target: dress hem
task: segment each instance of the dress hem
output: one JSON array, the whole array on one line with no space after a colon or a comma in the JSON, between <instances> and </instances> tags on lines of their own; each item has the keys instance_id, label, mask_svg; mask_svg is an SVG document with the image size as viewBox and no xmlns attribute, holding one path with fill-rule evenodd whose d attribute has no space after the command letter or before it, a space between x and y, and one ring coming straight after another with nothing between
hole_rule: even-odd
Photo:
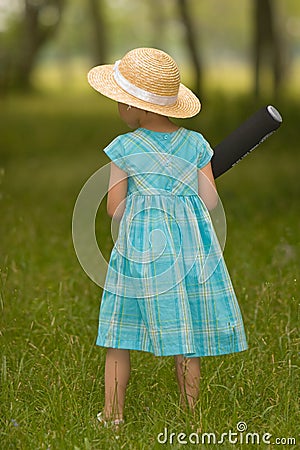
<instances>
[{"instance_id":1,"label":"dress hem","mask_svg":"<svg viewBox=\"0 0 300 450\"><path fill-rule=\"evenodd\" d=\"M96 344L98 347L110 348L127 350L136 351L141 351L153 354L155 356L170 356L183 355L190 358L198 357L220 356L229 354L238 353L248 350L248 345L240 346L233 349L215 350L208 352L199 351L191 352L185 352L178 350L179 351L173 350L162 352L156 353L152 350L148 348L142 348L129 342L126 342L117 346L115 344L101 343L97 339Z\"/></svg>"}]
</instances>

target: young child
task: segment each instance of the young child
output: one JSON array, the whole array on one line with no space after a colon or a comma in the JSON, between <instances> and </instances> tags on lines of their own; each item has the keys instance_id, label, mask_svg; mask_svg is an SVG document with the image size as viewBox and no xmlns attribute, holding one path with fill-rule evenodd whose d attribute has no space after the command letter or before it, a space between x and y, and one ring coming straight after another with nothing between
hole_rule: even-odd
<instances>
[{"instance_id":1,"label":"young child","mask_svg":"<svg viewBox=\"0 0 300 450\"><path fill-rule=\"evenodd\" d=\"M181 83L178 67L172 58L164 52L153 48L138 48L129 52L113 65L97 66L89 71L88 80L93 89L118 102L119 115L133 131L117 137L104 150L111 160L111 169L107 205L108 214L120 220L119 235L111 254L100 309L97 345L107 347L105 370L105 408L97 417L100 422L118 424L122 422L126 388L130 374L130 350L148 351L157 356L174 355L177 378L182 400L193 410L199 394L200 368L199 357L244 351L247 346L241 314L221 250L216 238L208 211L216 206L218 199L210 162L213 151L201 134L175 125L169 118L187 118L198 114L201 106L197 97Z\"/></svg>"}]
</instances>

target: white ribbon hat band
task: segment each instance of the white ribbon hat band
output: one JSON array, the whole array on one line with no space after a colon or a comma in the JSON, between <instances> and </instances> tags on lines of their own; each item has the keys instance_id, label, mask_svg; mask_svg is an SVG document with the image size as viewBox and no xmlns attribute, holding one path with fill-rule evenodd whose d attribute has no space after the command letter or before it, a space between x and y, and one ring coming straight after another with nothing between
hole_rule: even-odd
<instances>
[{"instance_id":1,"label":"white ribbon hat band","mask_svg":"<svg viewBox=\"0 0 300 450\"><path fill-rule=\"evenodd\" d=\"M136 86L129 81L120 73L119 69L119 65L122 60L115 61L113 72L114 79L119 86L126 92L141 100L157 105L162 106L169 106L174 105L177 100L178 95L172 96L164 96L148 92Z\"/></svg>"}]
</instances>

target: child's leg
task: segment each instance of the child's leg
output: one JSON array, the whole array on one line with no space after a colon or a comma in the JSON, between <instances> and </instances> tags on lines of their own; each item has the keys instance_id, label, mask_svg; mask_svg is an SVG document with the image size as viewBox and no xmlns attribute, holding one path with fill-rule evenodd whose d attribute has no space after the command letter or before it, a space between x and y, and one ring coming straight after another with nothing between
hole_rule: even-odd
<instances>
[{"instance_id":1,"label":"child's leg","mask_svg":"<svg viewBox=\"0 0 300 450\"><path fill-rule=\"evenodd\" d=\"M130 355L129 350L117 349L109 348L106 353L105 376L105 403L104 414L106 419L123 419L123 413L126 389L130 374Z\"/></svg>"},{"instance_id":2,"label":"child's leg","mask_svg":"<svg viewBox=\"0 0 300 450\"><path fill-rule=\"evenodd\" d=\"M193 410L196 403L198 399L199 394L200 374L200 361L198 357L194 358L187 358L181 355L175 355L175 364L177 379L180 391L181 399L181 403L183 407L186 407L186 403Z\"/></svg>"}]
</instances>

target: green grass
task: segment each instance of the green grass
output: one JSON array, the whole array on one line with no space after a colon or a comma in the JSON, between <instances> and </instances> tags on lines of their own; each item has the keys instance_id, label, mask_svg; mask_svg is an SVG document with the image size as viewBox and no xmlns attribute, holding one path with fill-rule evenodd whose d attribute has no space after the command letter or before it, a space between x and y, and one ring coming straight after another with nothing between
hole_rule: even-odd
<instances>
[{"instance_id":1,"label":"green grass","mask_svg":"<svg viewBox=\"0 0 300 450\"><path fill-rule=\"evenodd\" d=\"M228 231L225 255L243 314L250 348L246 353L202 360L201 399L195 417L180 411L172 358L156 358L149 354L132 353L132 372L126 404L126 424L117 437L108 429L100 429L95 426L95 415L103 405L103 376L105 350L95 347L99 302L102 291L87 278L79 265L72 245L71 230L72 211L79 191L91 174L108 160L100 150L117 134L127 130L118 118L115 105L89 92L75 95L41 94L30 97L7 97L2 103L0 122L1 170L0 174L1 290L1 391L0 395L1 449L122 449L183 448L178 442L168 446L157 443L157 435L167 427L170 432L216 432L219 438L222 432L235 431L237 422L246 421L249 432L272 433L271 442L277 437L294 437L300 444L299 427L299 200L300 195L299 172L300 153L298 149L299 105L292 97L280 100L277 106L285 118L281 129L250 156L218 180L218 187L226 212ZM186 122L186 126L201 130L214 146L260 105L244 95L236 98L219 93L207 92L203 111L198 118ZM109 232L110 224L102 204L97 221L98 239L107 257L112 244ZM195 448L258 448L256 445L230 444L195 446ZM259 448L283 448L282 446L262 444ZM285 444L284 448L294 448L298 446Z\"/></svg>"}]
</instances>

